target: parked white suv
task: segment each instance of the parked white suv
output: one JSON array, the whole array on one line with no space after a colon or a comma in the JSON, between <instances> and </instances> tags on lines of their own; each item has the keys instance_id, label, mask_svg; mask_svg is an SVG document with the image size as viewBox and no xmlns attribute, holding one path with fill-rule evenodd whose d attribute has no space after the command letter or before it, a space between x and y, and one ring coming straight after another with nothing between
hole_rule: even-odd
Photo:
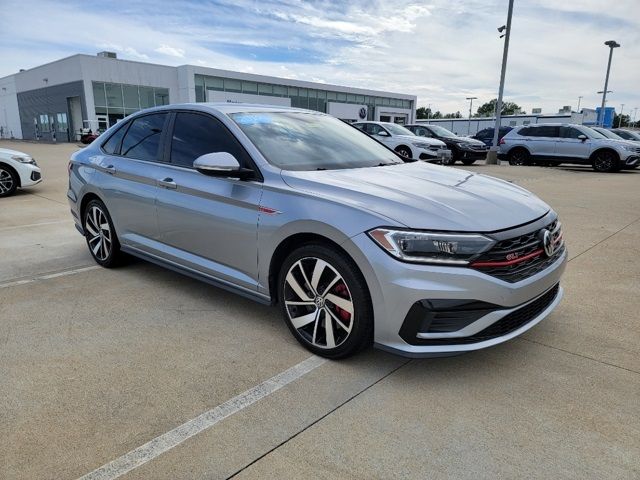
<instances>
[{"instance_id":1,"label":"parked white suv","mask_svg":"<svg viewBox=\"0 0 640 480\"><path fill-rule=\"evenodd\" d=\"M613 172L618 171L622 168L632 168L640 162L640 147L631 142L611 139L592 129L582 125L568 124L536 124L514 128L501 139L498 158L508 160L511 165L526 165L540 162L557 164L566 163L592 165L593 169L599 172Z\"/></svg>"},{"instance_id":2,"label":"parked white suv","mask_svg":"<svg viewBox=\"0 0 640 480\"><path fill-rule=\"evenodd\" d=\"M42 181L41 172L34 159L28 154L10 149L0 148L0 197L7 197L13 195L17 188L24 188L34 186Z\"/></svg>"},{"instance_id":3,"label":"parked white suv","mask_svg":"<svg viewBox=\"0 0 640 480\"><path fill-rule=\"evenodd\" d=\"M367 122L359 122L352 124L357 128L367 133L377 140L389 147L404 157L428 161L437 161L448 164L447 160L451 158L451 151L447 149L446 144L440 140L418 136L403 126L394 123L369 121Z\"/></svg>"}]
</instances>

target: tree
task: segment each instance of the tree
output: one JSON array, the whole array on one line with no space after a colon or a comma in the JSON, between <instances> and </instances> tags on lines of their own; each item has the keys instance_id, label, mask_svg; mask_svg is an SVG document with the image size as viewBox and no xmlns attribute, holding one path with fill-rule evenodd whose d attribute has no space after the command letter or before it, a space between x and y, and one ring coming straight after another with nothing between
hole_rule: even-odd
<instances>
[{"instance_id":1,"label":"tree","mask_svg":"<svg viewBox=\"0 0 640 480\"><path fill-rule=\"evenodd\" d=\"M435 119L439 119L444 117L443 116L441 112L439 111L437 111L431 115L431 118Z\"/></svg>"},{"instance_id":2,"label":"tree","mask_svg":"<svg viewBox=\"0 0 640 480\"><path fill-rule=\"evenodd\" d=\"M495 112L497 103L497 99L492 99L492 100L484 104L479 107L475 116L480 117L491 117L495 115ZM512 115L518 113L526 114L526 112L522 111L520 106L513 102L503 102L501 115Z\"/></svg>"},{"instance_id":3,"label":"tree","mask_svg":"<svg viewBox=\"0 0 640 480\"><path fill-rule=\"evenodd\" d=\"M615 114L613 123L613 127L615 128L622 127L626 127L630 125L631 121L630 116L625 114L622 115L622 120L620 124L620 115L616 114Z\"/></svg>"},{"instance_id":4,"label":"tree","mask_svg":"<svg viewBox=\"0 0 640 480\"><path fill-rule=\"evenodd\" d=\"M430 108L426 107L419 107L416 111L417 118L420 119L424 119L433 118L432 112Z\"/></svg>"},{"instance_id":5,"label":"tree","mask_svg":"<svg viewBox=\"0 0 640 480\"><path fill-rule=\"evenodd\" d=\"M449 113L444 115L444 118L450 119L448 118L462 118L462 114L458 111L455 113Z\"/></svg>"}]
</instances>

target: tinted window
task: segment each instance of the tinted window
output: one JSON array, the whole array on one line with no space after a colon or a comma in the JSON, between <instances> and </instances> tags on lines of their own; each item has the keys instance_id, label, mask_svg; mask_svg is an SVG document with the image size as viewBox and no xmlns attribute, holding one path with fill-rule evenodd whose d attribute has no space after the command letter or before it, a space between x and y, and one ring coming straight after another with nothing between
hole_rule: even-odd
<instances>
[{"instance_id":1,"label":"tinted window","mask_svg":"<svg viewBox=\"0 0 640 480\"><path fill-rule=\"evenodd\" d=\"M537 126L535 127L528 127L529 133L524 134L528 136L541 137L559 137L559 126Z\"/></svg>"},{"instance_id":2,"label":"tinted window","mask_svg":"<svg viewBox=\"0 0 640 480\"><path fill-rule=\"evenodd\" d=\"M579 135L584 135L584 133L577 129L572 127L561 127L560 132L561 137L563 138L567 138L578 139Z\"/></svg>"},{"instance_id":3,"label":"tinted window","mask_svg":"<svg viewBox=\"0 0 640 480\"><path fill-rule=\"evenodd\" d=\"M418 127L415 132L417 135L427 137L433 137L432 133L427 129L423 127Z\"/></svg>"},{"instance_id":4,"label":"tinted window","mask_svg":"<svg viewBox=\"0 0 640 480\"><path fill-rule=\"evenodd\" d=\"M489 137L493 135L493 129L484 129L480 131L477 134L478 137Z\"/></svg>"},{"instance_id":5,"label":"tinted window","mask_svg":"<svg viewBox=\"0 0 640 480\"><path fill-rule=\"evenodd\" d=\"M121 155L132 158L150 161L157 161L160 142L162 131L167 117L167 113L159 113L140 117L133 120L131 126L128 130L123 140L121 150Z\"/></svg>"},{"instance_id":6,"label":"tinted window","mask_svg":"<svg viewBox=\"0 0 640 480\"><path fill-rule=\"evenodd\" d=\"M196 113L189 113L179 112L176 116L171 145L171 162L177 165L188 167L192 167L195 160L203 154L218 152L226 152L232 154L244 168L248 166L246 154L244 150L236 139L220 121L210 116Z\"/></svg>"},{"instance_id":7,"label":"tinted window","mask_svg":"<svg viewBox=\"0 0 640 480\"><path fill-rule=\"evenodd\" d=\"M111 135L109 139L102 145L104 151L109 154L119 155L122 139L127 129L127 125L123 125Z\"/></svg>"}]
</instances>

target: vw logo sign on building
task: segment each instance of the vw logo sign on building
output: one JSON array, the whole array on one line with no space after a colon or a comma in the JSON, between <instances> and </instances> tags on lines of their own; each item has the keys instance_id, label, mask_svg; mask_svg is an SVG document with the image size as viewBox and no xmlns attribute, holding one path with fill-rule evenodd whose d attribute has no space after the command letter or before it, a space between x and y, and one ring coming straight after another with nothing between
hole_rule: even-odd
<instances>
[{"instance_id":1,"label":"vw logo sign on building","mask_svg":"<svg viewBox=\"0 0 640 480\"><path fill-rule=\"evenodd\" d=\"M365 119L367 118L367 107L361 107L359 111L359 118L364 120Z\"/></svg>"}]
</instances>

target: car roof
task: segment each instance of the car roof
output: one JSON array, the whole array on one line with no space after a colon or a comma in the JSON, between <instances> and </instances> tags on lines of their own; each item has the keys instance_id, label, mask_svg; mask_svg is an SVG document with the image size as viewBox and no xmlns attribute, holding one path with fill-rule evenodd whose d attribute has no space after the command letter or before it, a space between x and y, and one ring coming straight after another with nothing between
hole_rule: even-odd
<instances>
[{"instance_id":1,"label":"car roof","mask_svg":"<svg viewBox=\"0 0 640 480\"><path fill-rule=\"evenodd\" d=\"M224 114L265 112L301 112L322 115L327 115L323 113L311 110L289 107L260 104L224 102L199 102L197 103L190 103L172 104L146 109L136 113L146 113L155 111L174 110L179 110L210 111Z\"/></svg>"}]
</instances>

